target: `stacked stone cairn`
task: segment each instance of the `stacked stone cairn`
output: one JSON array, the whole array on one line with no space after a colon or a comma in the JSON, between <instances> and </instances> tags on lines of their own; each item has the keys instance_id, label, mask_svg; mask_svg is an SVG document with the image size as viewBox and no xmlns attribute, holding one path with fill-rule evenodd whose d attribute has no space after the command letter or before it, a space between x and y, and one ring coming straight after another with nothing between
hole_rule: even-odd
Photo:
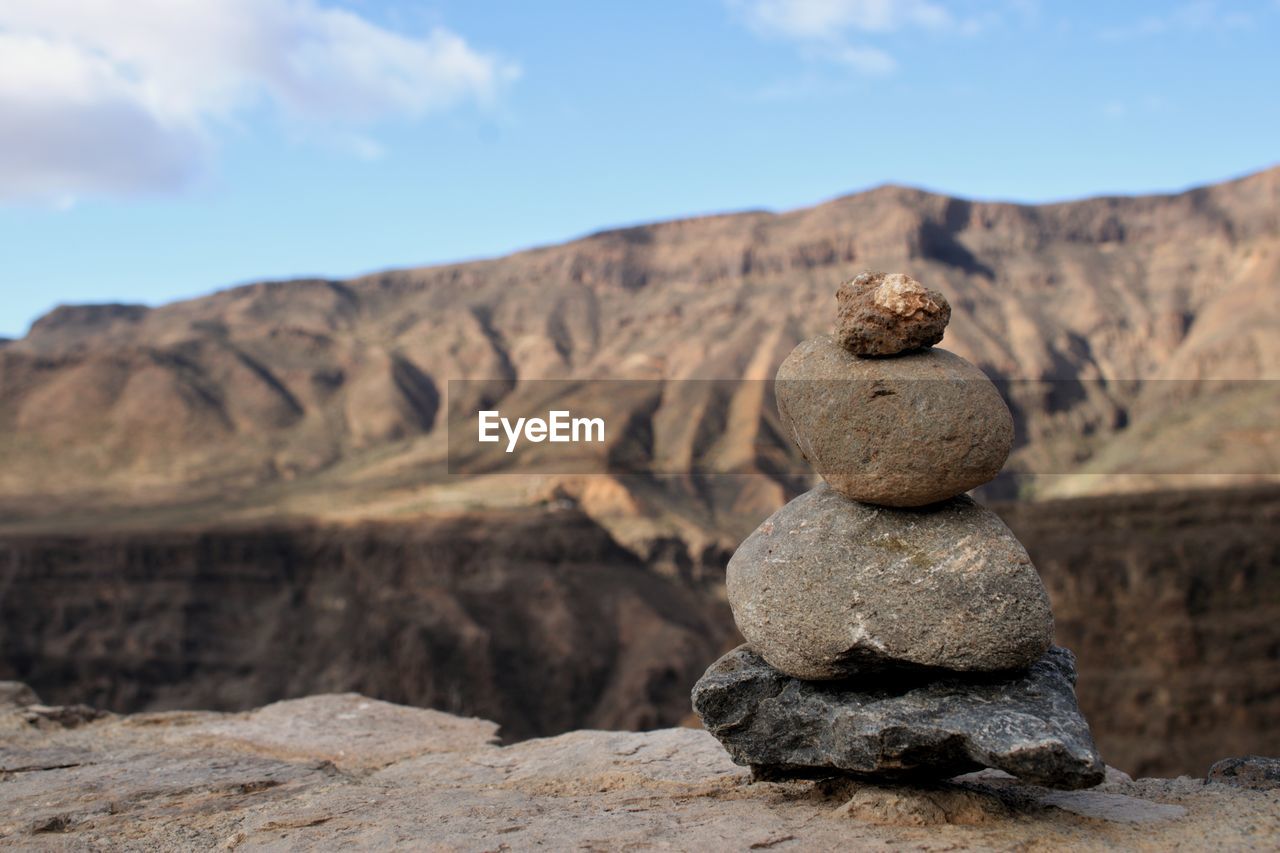
<instances>
[{"instance_id":1,"label":"stacked stone cairn","mask_svg":"<svg viewBox=\"0 0 1280 853\"><path fill-rule=\"evenodd\" d=\"M902 274L865 273L839 288L838 331L799 343L778 370L775 389L782 424L825 482L788 503L759 526L739 547L727 567L727 590L736 623L747 642L715 662L692 690L695 710L737 763L751 766L759 779L845 775L899 782L943 779L985 768L997 768L1030 783L1068 789L1098 785L1105 769L1075 699L1075 657L1053 643L1053 620L1047 594L1025 549L998 517L963 493L996 477L1012 448L1013 420L997 389L975 365L933 345L941 341L951 310L943 295Z\"/></svg>"}]
</instances>

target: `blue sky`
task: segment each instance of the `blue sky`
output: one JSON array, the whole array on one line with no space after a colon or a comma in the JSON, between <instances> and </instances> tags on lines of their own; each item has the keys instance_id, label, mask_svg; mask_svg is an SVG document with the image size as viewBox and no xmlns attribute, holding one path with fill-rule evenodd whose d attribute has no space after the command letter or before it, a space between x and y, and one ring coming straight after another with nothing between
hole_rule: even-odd
<instances>
[{"instance_id":1,"label":"blue sky","mask_svg":"<svg viewBox=\"0 0 1280 853\"><path fill-rule=\"evenodd\" d=\"M1173 190L1244 174L1280 162L1280 1L1164 3L901 0L649 0L645 3L319 0L0 0L0 335L20 336L33 318L59 303L118 301L157 304L252 280L308 275L333 276L499 254L620 224L748 208L789 209L890 181L974 197L1037 201L1105 193Z\"/></svg>"}]
</instances>

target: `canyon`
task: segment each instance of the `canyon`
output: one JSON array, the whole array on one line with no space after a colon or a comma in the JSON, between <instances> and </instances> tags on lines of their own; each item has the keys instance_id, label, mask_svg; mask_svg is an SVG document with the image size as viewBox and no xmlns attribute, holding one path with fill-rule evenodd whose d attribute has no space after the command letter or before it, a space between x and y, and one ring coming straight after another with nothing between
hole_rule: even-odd
<instances>
[{"instance_id":1,"label":"canyon","mask_svg":"<svg viewBox=\"0 0 1280 853\"><path fill-rule=\"evenodd\" d=\"M355 691L376 698L495 720L508 741L586 728L641 729L692 723L688 690L710 662L740 641L724 600L723 553L699 555L674 542L661 557L642 562L576 508L546 507L423 521L152 532L5 536L0 548L0 677L25 681L48 701L128 712L199 708L232 711L315 693ZM1280 753L1280 488L1265 486L1242 490L1205 490L996 505L1036 561L1057 613L1057 640L1080 658L1079 700L1108 763L1134 775L1200 775L1225 754Z\"/></svg>"}]
</instances>

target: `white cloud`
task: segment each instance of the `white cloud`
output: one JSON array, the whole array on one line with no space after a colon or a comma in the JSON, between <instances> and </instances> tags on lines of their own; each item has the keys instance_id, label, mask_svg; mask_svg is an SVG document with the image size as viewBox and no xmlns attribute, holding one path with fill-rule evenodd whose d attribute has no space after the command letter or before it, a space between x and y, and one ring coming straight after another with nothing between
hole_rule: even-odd
<instances>
[{"instance_id":1,"label":"white cloud","mask_svg":"<svg viewBox=\"0 0 1280 853\"><path fill-rule=\"evenodd\" d=\"M979 18L955 16L946 6L931 0L727 0L750 27L762 36L786 39L799 45L805 56L847 66L867 75L886 75L898 68L895 58L884 49L867 43L868 39L910 29L926 30L966 36L974 35L999 18L993 11Z\"/></svg>"},{"instance_id":2,"label":"white cloud","mask_svg":"<svg viewBox=\"0 0 1280 853\"><path fill-rule=\"evenodd\" d=\"M1195 33L1210 31L1223 31L1250 27L1254 17L1248 13L1224 8L1215 0L1195 0L1170 9L1164 14L1146 16L1130 24L1103 29L1099 35L1106 40L1122 40L1163 35L1176 32Z\"/></svg>"},{"instance_id":3,"label":"white cloud","mask_svg":"<svg viewBox=\"0 0 1280 853\"><path fill-rule=\"evenodd\" d=\"M368 162L380 161L387 153L384 147L374 139L362 134L353 134L348 136L342 137L338 140L338 147L359 159Z\"/></svg>"},{"instance_id":4,"label":"white cloud","mask_svg":"<svg viewBox=\"0 0 1280 853\"><path fill-rule=\"evenodd\" d=\"M1112 119L1122 119L1132 116L1145 119L1169 112L1172 106L1168 99L1159 95L1151 95L1127 101L1115 99L1106 102L1102 108L1103 114Z\"/></svg>"},{"instance_id":5,"label":"white cloud","mask_svg":"<svg viewBox=\"0 0 1280 853\"><path fill-rule=\"evenodd\" d=\"M832 50L830 58L865 74L874 75L885 75L893 72L897 66L896 60L888 53L875 47L865 46L843 45Z\"/></svg>"},{"instance_id":6,"label":"white cloud","mask_svg":"<svg viewBox=\"0 0 1280 853\"><path fill-rule=\"evenodd\" d=\"M75 195L168 191L188 182L206 163L218 132L252 114L267 110L285 119L348 129L391 117L417 117L465 103L489 101L519 73L515 65L475 50L460 36L440 28L417 37L384 29L350 11L307 0L0 0L0 200L64 200ZM376 156L376 142L358 145L366 156Z\"/></svg>"},{"instance_id":7,"label":"white cloud","mask_svg":"<svg viewBox=\"0 0 1280 853\"><path fill-rule=\"evenodd\" d=\"M852 30L874 33L892 32L909 26L932 28L947 28L956 23L947 8L928 0L753 0L747 4L746 13L750 23L762 31L799 39L831 39L839 37Z\"/></svg>"}]
</instances>

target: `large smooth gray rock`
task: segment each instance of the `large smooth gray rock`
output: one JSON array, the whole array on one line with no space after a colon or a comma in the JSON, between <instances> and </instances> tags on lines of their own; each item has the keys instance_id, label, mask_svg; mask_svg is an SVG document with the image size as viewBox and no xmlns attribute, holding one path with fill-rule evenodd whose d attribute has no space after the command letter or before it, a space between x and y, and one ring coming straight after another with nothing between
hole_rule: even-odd
<instances>
[{"instance_id":1,"label":"large smooth gray rock","mask_svg":"<svg viewBox=\"0 0 1280 853\"><path fill-rule=\"evenodd\" d=\"M784 361L776 374L775 392L781 420L806 459L835 489L855 500L891 506L922 506L955 496L994 479L1011 451L1014 431L1011 414L996 388L980 369L956 355L938 348L917 350L891 358L871 359L857 357L825 334L800 343Z\"/></svg>"},{"instance_id":2,"label":"large smooth gray rock","mask_svg":"<svg viewBox=\"0 0 1280 853\"><path fill-rule=\"evenodd\" d=\"M837 772L891 779L948 778L984 767L997 768L1033 784L1068 789L1091 787L1104 781L1105 768L1076 702L1074 655L1055 646L1025 672L992 676L887 677L873 675L836 682L813 682L792 678L775 670L747 646L741 646L715 662L693 688L693 704L705 727L723 743L735 763L752 766L765 779Z\"/></svg>"},{"instance_id":3,"label":"large smooth gray rock","mask_svg":"<svg viewBox=\"0 0 1280 853\"><path fill-rule=\"evenodd\" d=\"M837 292L838 312L836 339L847 350L859 356L891 356L907 351L936 344L941 341L951 315L951 309L943 294L902 273L864 272L841 286Z\"/></svg>"},{"instance_id":4,"label":"large smooth gray rock","mask_svg":"<svg viewBox=\"0 0 1280 853\"><path fill-rule=\"evenodd\" d=\"M989 671L1025 667L1040 658L1052 642L1053 622L1048 596L1026 551L997 515L964 495L925 510L885 508L853 502L823 484L782 506L740 545L727 566L727 593L736 624L748 642L776 669L802 679L832 679L873 669L900 667L937 667L965 671Z\"/></svg>"}]
</instances>

